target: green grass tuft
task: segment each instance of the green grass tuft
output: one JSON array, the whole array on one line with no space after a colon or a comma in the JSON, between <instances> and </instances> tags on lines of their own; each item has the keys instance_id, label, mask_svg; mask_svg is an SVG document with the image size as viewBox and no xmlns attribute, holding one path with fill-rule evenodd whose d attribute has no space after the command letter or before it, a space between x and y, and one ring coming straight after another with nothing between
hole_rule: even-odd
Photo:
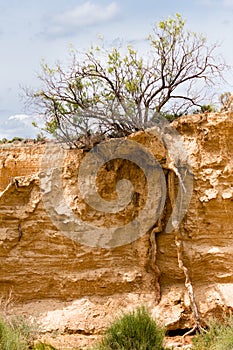
<instances>
[{"instance_id":1,"label":"green grass tuft","mask_svg":"<svg viewBox=\"0 0 233 350\"><path fill-rule=\"evenodd\" d=\"M38 342L35 346L34 344L33 350L56 350L56 348L51 345L39 342L39 344Z\"/></svg>"},{"instance_id":2,"label":"green grass tuft","mask_svg":"<svg viewBox=\"0 0 233 350\"><path fill-rule=\"evenodd\" d=\"M20 332L17 328L12 325L1 319L0 320L0 349L3 350L22 350L26 349L27 344Z\"/></svg>"},{"instance_id":3,"label":"green grass tuft","mask_svg":"<svg viewBox=\"0 0 233 350\"><path fill-rule=\"evenodd\" d=\"M205 332L204 330L193 339L193 345L192 350L233 350L233 320L232 316L231 316L223 321L215 320L211 320L208 325L208 328Z\"/></svg>"},{"instance_id":4,"label":"green grass tuft","mask_svg":"<svg viewBox=\"0 0 233 350\"><path fill-rule=\"evenodd\" d=\"M27 350L31 349L32 350L57 350L50 345L46 344L40 342L33 346L33 340L35 336L35 332L30 324L29 324L22 318L17 318L10 321L10 322L4 319L0 318L0 350Z\"/></svg>"},{"instance_id":5,"label":"green grass tuft","mask_svg":"<svg viewBox=\"0 0 233 350\"><path fill-rule=\"evenodd\" d=\"M152 319L145 308L146 307L141 307L130 313L124 315L118 319L107 329L103 338L101 342L93 349L100 350L163 350L163 343L165 332L163 328L157 325L154 319Z\"/></svg>"}]
</instances>

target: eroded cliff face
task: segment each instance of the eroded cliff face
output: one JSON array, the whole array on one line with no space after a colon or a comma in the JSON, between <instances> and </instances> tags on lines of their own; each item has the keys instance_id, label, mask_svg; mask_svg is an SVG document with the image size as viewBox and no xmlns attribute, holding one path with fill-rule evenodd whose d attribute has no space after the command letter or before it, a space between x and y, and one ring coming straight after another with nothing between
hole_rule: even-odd
<instances>
[{"instance_id":1,"label":"eroded cliff face","mask_svg":"<svg viewBox=\"0 0 233 350\"><path fill-rule=\"evenodd\" d=\"M156 287L157 279L153 263L151 247L148 235L129 245L109 250L81 245L60 233L48 216L43 206L38 175L37 173L40 159L40 155L35 163L34 152L26 154L29 166L34 160L35 168L35 173L24 177L19 176L10 183L2 193L0 202L1 218L0 240L1 270L0 284L1 292L7 295L11 289L14 297L23 300L50 298L68 299L91 295L108 295L131 292L149 292L159 291L159 286ZM19 150L13 147L7 153L7 157L12 157L12 153ZM18 176L20 172L20 159L17 163ZM27 148L20 148L21 153L27 152ZM69 172L70 179L70 163L65 170ZM74 161L76 154L68 159ZM32 154L33 159L29 159Z\"/></svg>"},{"instance_id":2,"label":"eroded cliff face","mask_svg":"<svg viewBox=\"0 0 233 350\"><path fill-rule=\"evenodd\" d=\"M27 301L53 298L66 301L82 298L92 298L92 303L104 305L105 310L98 313L98 322L104 319L109 312L113 313L129 304L154 303L154 313L156 317L161 317L170 329L191 327L193 321L189 301L184 285L184 275L177 262L177 254L173 232L166 233L166 226L172 212L171 201L169 197L172 189L175 194L179 186L177 176L174 183L169 182L169 174L175 170L166 146L152 131L132 135L129 139L143 144L155 157L162 167L167 181L166 203L160 219L149 232L128 244L112 248L90 247L67 237L59 231L45 208L41 188L41 161L46 145L23 145L1 146L0 155L0 260L1 267L0 280L0 293L6 297L11 292L15 300ZM192 196L187 213L180 225L180 230L184 243L184 261L190 272L198 307L203 317L211 313L221 312L225 307L233 307L233 300L231 293L233 286L233 170L233 114L229 113L196 115L180 118L173 125L184 138L185 147L189 155L194 177ZM86 153L81 150L70 150L64 162L62 170L62 191L73 213L83 220L99 226L111 227L115 225L122 225L133 220L145 205L147 194L146 178L141 170L129 161L116 160L108 162L98 173L97 186L101 197L111 202L117 198L116 183L123 178L129 179L134 185L134 194L128 206L118 213L101 214L86 204L82 199L76 184L80 163ZM88 319L93 316L89 309ZM54 200L59 199L54 191ZM108 310L108 299L111 305Z\"/></svg>"},{"instance_id":3,"label":"eroded cliff face","mask_svg":"<svg viewBox=\"0 0 233 350\"><path fill-rule=\"evenodd\" d=\"M185 117L175 122L175 127L184 136L186 147L189 152L194 175L194 186L191 200L188 211L180 226L184 242L185 263L190 273L199 310L204 319L211 314L217 316L229 307L232 308L233 304L232 292L233 288L233 257L232 253L233 241L233 160L232 152L233 140L233 113L219 114L215 113ZM157 265L161 273L160 280L162 298L159 308L155 309L172 328L184 328L190 326L190 316L189 301L183 287L184 283L183 275L177 264L176 249L173 236L163 231L157 235Z\"/></svg>"}]
</instances>

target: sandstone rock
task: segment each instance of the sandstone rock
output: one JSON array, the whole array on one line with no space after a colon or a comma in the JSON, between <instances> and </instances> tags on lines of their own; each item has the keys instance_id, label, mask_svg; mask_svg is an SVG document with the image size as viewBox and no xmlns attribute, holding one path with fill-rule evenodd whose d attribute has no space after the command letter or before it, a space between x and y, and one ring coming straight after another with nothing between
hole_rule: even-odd
<instances>
[{"instance_id":1,"label":"sandstone rock","mask_svg":"<svg viewBox=\"0 0 233 350\"><path fill-rule=\"evenodd\" d=\"M40 187L40 162L44 147L35 145L31 147L25 146L2 147L0 155L2 167L0 171L0 187L2 192L0 196L0 218L1 222L0 235L0 254L1 264L0 287L1 294L7 296L11 291L14 299L24 301L33 299L56 298L64 300L93 295L100 295L105 296L128 292L142 293L155 292L155 301L159 299L158 271L155 265L150 239L150 234L146 234L138 240L127 245L111 249L97 248L82 245L68 238L59 232L58 228L54 225L44 207ZM67 201L73 201L74 211L81 212L81 216L91 221L104 221L97 212L86 206L77 196L76 183L77 163L83 156L83 151L70 151L64 166L64 192L67 196ZM106 216L105 221L119 219ZM143 187L140 183L138 191L143 192ZM119 220L124 220L122 213Z\"/></svg>"},{"instance_id":2,"label":"sandstone rock","mask_svg":"<svg viewBox=\"0 0 233 350\"><path fill-rule=\"evenodd\" d=\"M233 241L233 160L232 156L233 140L233 113L217 113L182 117L173 124L178 133L183 136L186 151L182 152L182 144L174 132L159 137L153 129L147 132L140 132L130 136L130 140L143 144L157 160L163 169L168 188L164 210L159 221L154 225L153 229L130 243L110 249L86 246L62 234L46 210L41 189L41 161L46 145L2 145L0 151L0 261L1 265L0 284L1 295L6 296L11 292L14 300L26 303L32 300L56 299L60 304L52 312L45 302L40 319L43 325L50 324L61 330L74 328L87 333L100 332L118 309L127 309L127 304L138 305L142 302L151 306L153 298L153 314L164 321L168 329L189 328L194 324L188 296L184 286L183 272L178 266L176 249L173 233L167 230L169 219L171 228L174 222L171 218L172 213L171 196L177 196L180 185L177 159L182 156L181 170L188 152L194 177L191 201L187 212L180 226L180 230L184 243L184 263L189 269L198 307L203 318L213 314L219 314L228 308L232 308L231 291L233 287L233 257L232 253ZM59 202L58 194L61 188L70 211L84 221L100 227L110 228L119 225L125 225L136 217L145 205L148 193L145 176L140 168L136 167L130 161L112 160L100 169L96 184L100 195L107 201L117 200L117 183L123 178L130 180L134 187L134 194L124 210L103 214L88 205L81 197L77 182L80 163L85 155L85 151L69 150L61 170L62 178L61 184L48 184L47 189L49 193L53 185L56 190L53 200ZM66 222L64 203L57 203L57 210ZM178 175L173 183L169 180L172 171ZM69 301L71 306L63 307L62 301ZM108 301L117 306L109 308ZM55 324L59 318L60 325ZM77 319L81 320L78 326Z\"/></svg>"},{"instance_id":3,"label":"sandstone rock","mask_svg":"<svg viewBox=\"0 0 233 350\"><path fill-rule=\"evenodd\" d=\"M233 113L216 113L183 117L174 123L176 128L184 137L186 147L189 152L194 176L194 187L191 202L187 213L180 227L184 242L185 263L189 269L198 306L203 319L211 315L219 315L228 307L232 308L232 299L229 295L229 291L233 289L233 275L232 271L233 261L232 249L233 243L233 203L231 195L233 179L233 159L231 150L233 145ZM167 303L170 321L166 321L173 328L184 328L192 325L190 307L185 303L184 282L182 271L178 268L174 236L163 231L157 235L157 250L156 263L160 270L161 302L162 311ZM179 311L181 317L174 316L172 311L175 307L174 290L180 290L180 306Z\"/></svg>"}]
</instances>

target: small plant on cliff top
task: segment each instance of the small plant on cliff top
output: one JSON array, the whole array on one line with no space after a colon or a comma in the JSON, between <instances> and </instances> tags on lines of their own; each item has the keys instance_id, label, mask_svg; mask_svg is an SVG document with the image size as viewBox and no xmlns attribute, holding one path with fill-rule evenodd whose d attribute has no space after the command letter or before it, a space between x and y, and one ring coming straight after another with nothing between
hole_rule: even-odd
<instances>
[{"instance_id":1,"label":"small plant on cliff top","mask_svg":"<svg viewBox=\"0 0 233 350\"><path fill-rule=\"evenodd\" d=\"M97 345L94 349L99 350L144 350L163 350L164 329L158 325L156 323L154 319L152 319L146 310L145 307L141 307L130 313L124 315L116 320L106 331L101 343Z\"/></svg>"}]
</instances>

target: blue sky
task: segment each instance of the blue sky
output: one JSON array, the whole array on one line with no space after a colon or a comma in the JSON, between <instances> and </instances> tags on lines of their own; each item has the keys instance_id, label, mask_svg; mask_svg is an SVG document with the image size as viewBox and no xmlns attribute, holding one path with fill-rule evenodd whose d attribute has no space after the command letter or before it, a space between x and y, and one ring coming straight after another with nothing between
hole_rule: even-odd
<instances>
[{"instance_id":1,"label":"blue sky","mask_svg":"<svg viewBox=\"0 0 233 350\"><path fill-rule=\"evenodd\" d=\"M75 48L82 50L97 42L99 34L103 35L107 43L116 44L123 39L126 43L131 42L136 49L145 44L145 39L151 31L154 23L173 15L178 11L187 21L187 28L195 31L204 33L210 43L221 42L221 52L228 64L233 65L233 0L115 0L111 1L101 0L82 1L78 0L10 0L6 1L0 0L0 40L1 54L0 75L1 79L0 90L0 139L5 137L10 139L14 136L33 137L38 131L31 126L33 116L28 115L21 97L22 93L20 86L38 87L37 74L40 70L40 63L43 58L51 64L58 60L66 62L69 48L71 43ZM219 94L227 89L233 91L233 87L223 86ZM233 77L229 75L228 79L233 86Z\"/></svg>"}]
</instances>

